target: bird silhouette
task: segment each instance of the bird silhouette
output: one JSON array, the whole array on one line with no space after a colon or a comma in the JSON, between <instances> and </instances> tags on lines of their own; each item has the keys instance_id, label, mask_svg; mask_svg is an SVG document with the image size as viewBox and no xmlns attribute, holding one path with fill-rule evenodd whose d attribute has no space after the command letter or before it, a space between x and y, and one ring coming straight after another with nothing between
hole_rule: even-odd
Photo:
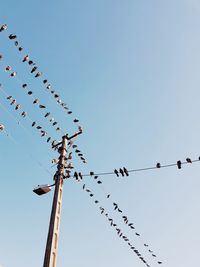
<instances>
[{"instance_id":1,"label":"bird silhouette","mask_svg":"<svg viewBox=\"0 0 200 267\"><path fill-rule=\"evenodd\" d=\"M124 176L124 172L120 167L119 171L122 176Z\"/></svg>"},{"instance_id":2,"label":"bird silhouette","mask_svg":"<svg viewBox=\"0 0 200 267\"><path fill-rule=\"evenodd\" d=\"M31 73L35 72L37 69L36 65L35 67L32 68Z\"/></svg>"},{"instance_id":3,"label":"bird silhouette","mask_svg":"<svg viewBox=\"0 0 200 267\"><path fill-rule=\"evenodd\" d=\"M47 107L43 105L39 105L39 108L43 109Z\"/></svg>"},{"instance_id":4,"label":"bird silhouette","mask_svg":"<svg viewBox=\"0 0 200 267\"><path fill-rule=\"evenodd\" d=\"M27 87L27 84L22 84L22 87L25 88Z\"/></svg>"},{"instance_id":5,"label":"bird silhouette","mask_svg":"<svg viewBox=\"0 0 200 267\"><path fill-rule=\"evenodd\" d=\"M28 95L32 95L32 91L28 91Z\"/></svg>"},{"instance_id":6,"label":"bird silhouette","mask_svg":"<svg viewBox=\"0 0 200 267\"><path fill-rule=\"evenodd\" d=\"M114 173L115 173L117 177L119 177L119 173L118 173L117 169L114 169Z\"/></svg>"},{"instance_id":7,"label":"bird silhouette","mask_svg":"<svg viewBox=\"0 0 200 267\"><path fill-rule=\"evenodd\" d=\"M178 159L177 164L178 169L181 169L181 166L182 164L180 160L179 161Z\"/></svg>"},{"instance_id":8,"label":"bird silhouette","mask_svg":"<svg viewBox=\"0 0 200 267\"><path fill-rule=\"evenodd\" d=\"M27 55L23 58L22 62L30 61L29 60L29 56Z\"/></svg>"},{"instance_id":9,"label":"bird silhouette","mask_svg":"<svg viewBox=\"0 0 200 267\"><path fill-rule=\"evenodd\" d=\"M25 118L27 114L27 113L23 111L21 114L21 116Z\"/></svg>"},{"instance_id":10,"label":"bird silhouette","mask_svg":"<svg viewBox=\"0 0 200 267\"><path fill-rule=\"evenodd\" d=\"M97 200L95 200L95 204L99 203L99 201Z\"/></svg>"},{"instance_id":11,"label":"bird silhouette","mask_svg":"<svg viewBox=\"0 0 200 267\"><path fill-rule=\"evenodd\" d=\"M13 72L9 75L12 77L15 77L17 74L17 72Z\"/></svg>"},{"instance_id":12,"label":"bird silhouette","mask_svg":"<svg viewBox=\"0 0 200 267\"><path fill-rule=\"evenodd\" d=\"M78 119L74 119L75 124L76 123L80 121Z\"/></svg>"},{"instance_id":13,"label":"bird silhouette","mask_svg":"<svg viewBox=\"0 0 200 267\"><path fill-rule=\"evenodd\" d=\"M47 112L44 117L48 117L50 114L50 112Z\"/></svg>"},{"instance_id":14,"label":"bird silhouette","mask_svg":"<svg viewBox=\"0 0 200 267\"><path fill-rule=\"evenodd\" d=\"M46 88L49 89L51 88L51 85L49 83Z\"/></svg>"},{"instance_id":15,"label":"bird silhouette","mask_svg":"<svg viewBox=\"0 0 200 267\"><path fill-rule=\"evenodd\" d=\"M15 110L21 109L20 108L20 104L17 104L15 108Z\"/></svg>"},{"instance_id":16,"label":"bird silhouette","mask_svg":"<svg viewBox=\"0 0 200 267\"><path fill-rule=\"evenodd\" d=\"M8 96L7 99L10 100L12 99L12 96Z\"/></svg>"},{"instance_id":17,"label":"bird silhouette","mask_svg":"<svg viewBox=\"0 0 200 267\"><path fill-rule=\"evenodd\" d=\"M39 100L37 99L36 98L33 102L33 104L35 104L39 103Z\"/></svg>"},{"instance_id":18,"label":"bird silhouette","mask_svg":"<svg viewBox=\"0 0 200 267\"><path fill-rule=\"evenodd\" d=\"M96 175L95 174L94 179L97 179L99 177Z\"/></svg>"},{"instance_id":19,"label":"bird silhouette","mask_svg":"<svg viewBox=\"0 0 200 267\"><path fill-rule=\"evenodd\" d=\"M18 37L14 34L11 34L8 36L10 40L16 39Z\"/></svg>"},{"instance_id":20,"label":"bird silhouette","mask_svg":"<svg viewBox=\"0 0 200 267\"><path fill-rule=\"evenodd\" d=\"M35 78L37 78L41 76L42 74L42 72L37 72L35 76Z\"/></svg>"},{"instance_id":21,"label":"bird silhouette","mask_svg":"<svg viewBox=\"0 0 200 267\"><path fill-rule=\"evenodd\" d=\"M90 176L93 176L94 174L94 172L92 171L90 171Z\"/></svg>"},{"instance_id":22,"label":"bird silhouette","mask_svg":"<svg viewBox=\"0 0 200 267\"><path fill-rule=\"evenodd\" d=\"M161 168L161 164L159 163L157 163L156 166L156 168Z\"/></svg>"},{"instance_id":23,"label":"bird silhouette","mask_svg":"<svg viewBox=\"0 0 200 267\"><path fill-rule=\"evenodd\" d=\"M192 163L192 160L190 158L186 158L187 163Z\"/></svg>"},{"instance_id":24,"label":"bird silhouette","mask_svg":"<svg viewBox=\"0 0 200 267\"><path fill-rule=\"evenodd\" d=\"M102 184L102 181L98 180L100 181L97 181L98 184Z\"/></svg>"},{"instance_id":25,"label":"bird silhouette","mask_svg":"<svg viewBox=\"0 0 200 267\"><path fill-rule=\"evenodd\" d=\"M158 261L158 264L162 264L162 262L160 261Z\"/></svg>"},{"instance_id":26,"label":"bird silhouette","mask_svg":"<svg viewBox=\"0 0 200 267\"><path fill-rule=\"evenodd\" d=\"M110 196L110 194L108 194L107 197L108 199Z\"/></svg>"},{"instance_id":27,"label":"bird silhouette","mask_svg":"<svg viewBox=\"0 0 200 267\"><path fill-rule=\"evenodd\" d=\"M128 170L124 167L123 166L123 170L126 176L129 176Z\"/></svg>"},{"instance_id":28,"label":"bird silhouette","mask_svg":"<svg viewBox=\"0 0 200 267\"><path fill-rule=\"evenodd\" d=\"M35 127L39 130L43 128L40 126Z\"/></svg>"},{"instance_id":29,"label":"bird silhouette","mask_svg":"<svg viewBox=\"0 0 200 267\"><path fill-rule=\"evenodd\" d=\"M77 173L79 174L79 177L82 181L83 178L81 172Z\"/></svg>"},{"instance_id":30,"label":"bird silhouette","mask_svg":"<svg viewBox=\"0 0 200 267\"><path fill-rule=\"evenodd\" d=\"M84 191L85 188L85 183L82 188L83 188Z\"/></svg>"},{"instance_id":31,"label":"bird silhouette","mask_svg":"<svg viewBox=\"0 0 200 267\"><path fill-rule=\"evenodd\" d=\"M23 49L23 47L19 47L18 50L21 52Z\"/></svg>"},{"instance_id":32,"label":"bird silhouette","mask_svg":"<svg viewBox=\"0 0 200 267\"><path fill-rule=\"evenodd\" d=\"M8 66L4 69L7 71L11 71L12 68L10 67L12 66Z\"/></svg>"},{"instance_id":33,"label":"bird silhouette","mask_svg":"<svg viewBox=\"0 0 200 267\"><path fill-rule=\"evenodd\" d=\"M51 137L48 137L47 141L48 143L51 139Z\"/></svg>"},{"instance_id":34,"label":"bird silhouette","mask_svg":"<svg viewBox=\"0 0 200 267\"><path fill-rule=\"evenodd\" d=\"M44 79L43 82L45 84L48 82L47 79Z\"/></svg>"},{"instance_id":35,"label":"bird silhouette","mask_svg":"<svg viewBox=\"0 0 200 267\"><path fill-rule=\"evenodd\" d=\"M114 210L117 210L118 206L116 203L113 203L114 207L115 207Z\"/></svg>"}]
</instances>

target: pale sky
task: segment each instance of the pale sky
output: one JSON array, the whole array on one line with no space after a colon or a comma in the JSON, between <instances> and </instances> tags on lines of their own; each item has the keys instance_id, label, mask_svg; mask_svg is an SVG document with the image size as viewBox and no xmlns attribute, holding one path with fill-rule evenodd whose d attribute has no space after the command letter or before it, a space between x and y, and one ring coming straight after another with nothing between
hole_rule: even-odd
<instances>
[{"instance_id":1,"label":"pale sky","mask_svg":"<svg viewBox=\"0 0 200 267\"><path fill-rule=\"evenodd\" d=\"M77 143L89 163L84 166L75 155L74 162L75 170L85 173L92 172L109 172L124 166L131 169L155 166L157 162L164 164L176 163L177 159L183 161L188 157L194 160L200 156L199 146L200 126L199 121L200 77L199 73L200 65L200 1L194 0L145 1L125 0L80 1L62 0L58 2L43 0L27 1L23 0L13 1L8 0L2 3L0 13L0 24L7 23L9 31L0 33L0 52L3 56L0 66L0 81L6 93L15 97L17 101L28 113L29 118L39 122L55 139L61 139L62 133L54 131L41 115L41 111L33 106L30 98L22 89L16 79L10 79L5 71L5 65L11 65L17 72L18 81L26 82L37 97L48 107L52 114L59 122L64 132L74 133L75 129L74 124L46 91L41 83L30 74L30 68L21 61L25 51L31 56L59 94L63 101L67 102L75 117L79 118L85 133L77 139ZM104 184L99 185L89 177L84 181L104 207L148 261L151 267L158 266L157 261L161 260L164 267L179 267L198 266L200 237L199 225L200 221L200 206L199 182L200 163L187 164L180 171L176 167L133 173L129 177L123 178L114 175L99 177ZM38 198L31 190L39 184L52 183L52 176L56 169L52 167L51 160L58 156L30 125L30 120L22 119L0 91L0 102L4 107L0 106L0 123L4 124L10 137L0 134L1 153L0 222L0 261L4 267L31 267L42 266L53 192ZM65 181L58 260L57 267L100 267L104 266L119 267L145 266L118 236L90 197L82 190L82 185L69 180ZM123 223L121 215L113 210L113 202L117 203L143 237L139 238ZM16 34L24 50L21 54L7 37L10 32ZM144 243L149 243L158 258L152 258L144 247ZM108 193L113 197L106 199Z\"/></svg>"}]
</instances>

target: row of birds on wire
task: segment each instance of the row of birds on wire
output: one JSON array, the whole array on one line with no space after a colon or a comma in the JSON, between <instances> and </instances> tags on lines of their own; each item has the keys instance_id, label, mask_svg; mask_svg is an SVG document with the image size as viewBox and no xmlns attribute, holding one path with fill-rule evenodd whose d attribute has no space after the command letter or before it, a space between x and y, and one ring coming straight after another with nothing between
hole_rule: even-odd
<instances>
[{"instance_id":1,"label":"row of birds on wire","mask_svg":"<svg viewBox=\"0 0 200 267\"><path fill-rule=\"evenodd\" d=\"M118 203L115 201L112 202L113 210L117 212L121 215L121 217L124 222L124 224L134 231L135 231L135 236L140 237L142 240L141 234L136 231L136 229L135 225L131 222L130 221L128 217L123 211L120 207ZM75 171L73 175L67 177L67 178L72 177L78 182L83 181L84 178L82 174ZM99 176L94 174L94 173L92 170L90 173L91 178L92 178L95 180L97 184L103 184L103 183ZM148 250L148 251L152 256L153 257L157 257L153 251L147 243L148 242L144 242L144 248L145 246ZM106 193L106 199L111 201L112 199L112 197L110 193ZM89 193L88 189L85 188L86 185L84 184L82 189ZM92 192L89 197L93 197L94 196ZM94 203L99 203L95 200L96 202Z\"/></svg>"},{"instance_id":2,"label":"row of birds on wire","mask_svg":"<svg viewBox=\"0 0 200 267\"><path fill-rule=\"evenodd\" d=\"M83 191L87 193L90 198L94 199L94 203L97 204L101 214L104 215L111 227L114 228L119 238L126 242L129 247L133 253L135 253L139 259L140 260L148 267L150 267L150 265L135 246L130 240L123 232L121 228L119 228L117 224L112 218L107 211L104 206L102 206L99 200L95 198L95 195L93 191L87 187L85 183L84 183L82 187ZM129 226L131 229L135 229L134 225L128 221L128 220L127 216L123 215L122 214L122 218L125 224ZM153 258L157 259L157 257L151 249L150 249L148 244L144 243L144 247L146 248ZM114 208L114 210L118 210L121 213L123 213L121 209L120 210L118 204L114 202L113 204ZM77 174L75 173L74 172L74 177L77 182L83 182L81 178L81 180L79 179L80 177L77 178ZM156 263L160 265L162 264L162 261L158 260L156 260ZM140 234L136 232L136 236L140 237ZM106 196L108 197L106 198L110 198L110 194ZM99 179L97 182L99 185L98 181L100 181Z\"/></svg>"},{"instance_id":3,"label":"row of birds on wire","mask_svg":"<svg viewBox=\"0 0 200 267\"><path fill-rule=\"evenodd\" d=\"M34 97L33 91L30 90L28 84L21 81L20 80L17 76L17 72L13 70L11 66L7 65L6 67L5 65L5 71L9 73L10 77L17 77L17 82L20 83L21 88L27 90L27 94L32 97L32 101L33 105L37 105L41 110L45 110L47 109L46 105L40 103L40 102L39 98ZM72 111L70 110L69 109L65 103L61 101L59 94L55 92L56 91L51 88L51 84L49 84L47 79L43 79L43 83L51 94L53 95L54 99L56 99L57 103L61 105L67 112L67 114L72 114ZM25 55L22 60L22 62L26 62L32 67L30 72L35 74L36 78L40 77L42 73L36 72L38 68L34 62L30 59L28 55ZM48 110L44 115L44 118L48 119L49 121L55 129L57 131L61 131L63 135L64 134L66 134L64 132L58 124L58 123L52 116L51 118L51 114ZM78 129L78 130L82 132L82 128L79 124L79 120L76 118L72 121L77 125ZM83 153L78 153L82 155L78 155L80 159L83 163L88 163L83 155ZM7 25L5 24L0 27L0 32L7 30ZM10 34L9 37L10 40L16 40L17 36L13 34ZM19 42L15 41L15 46L19 48L19 52L20 51L24 50L19 46ZM16 100L13 96L9 96L12 98L12 102L13 104L17 101ZM20 109L21 105L19 104L17 105L16 106L16 110ZM27 112L22 112L22 116L27 116ZM47 133L43 131L41 134L43 136L47 135ZM0 60L2 60L4 55L0 55ZM51 139L50 137L47 139L48 143ZM35 126L36 122L33 122L33 126ZM56 144L55 139L53 145L53 146ZM38 128L42 126L37 126Z\"/></svg>"},{"instance_id":4,"label":"row of birds on wire","mask_svg":"<svg viewBox=\"0 0 200 267\"><path fill-rule=\"evenodd\" d=\"M69 115L73 113L69 108L67 104L61 100L60 96L55 90L51 84L48 79L44 78L42 80L43 87L44 85L45 89L45 90L49 91L56 101L56 103L60 105L67 114ZM38 66L31 58L29 54L24 53L24 54L22 57L22 61L23 63L27 63L28 66L30 66L30 73L34 75L35 78L39 78L44 76L42 71L40 71ZM8 34L8 36L9 40L13 41L15 46L16 47L17 47L20 52L24 52L24 48L21 46L16 34ZM5 25L0 26L0 32L6 31L8 28L7 24L3 24ZM17 73L16 71L12 71L10 74L11 77L13 77L17 75ZM79 120L75 118L76 119L73 119L74 122L78 124ZM78 127L81 127L79 124Z\"/></svg>"},{"instance_id":5,"label":"row of birds on wire","mask_svg":"<svg viewBox=\"0 0 200 267\"><path fill-rule=\"evenodd\" d=\"M200 162L200 156L196 159L192 160L191 158L187 157L185 161L178 160L176 163L165 164L161 165L160 163L156 163L156 165L151 167L147 167L131 169L129 170L125 167L117 168L112 171L108 172L91 172L87 174L83 174L80 172L76 172L76 176L78 175L81 180L83 178L81 177L86 177L93 176L93 174L95 179L96 177L97 179L98 175L104 176L109 175L114 175L117 177L126 177L130 175L130 173L146 171L151 170L159 169L163 168L176 167L179 169L182 169L182 165L190 164L198 162ZM69 175L68 173L68 177L70 177Z\"/></svg>"}]
</instances>

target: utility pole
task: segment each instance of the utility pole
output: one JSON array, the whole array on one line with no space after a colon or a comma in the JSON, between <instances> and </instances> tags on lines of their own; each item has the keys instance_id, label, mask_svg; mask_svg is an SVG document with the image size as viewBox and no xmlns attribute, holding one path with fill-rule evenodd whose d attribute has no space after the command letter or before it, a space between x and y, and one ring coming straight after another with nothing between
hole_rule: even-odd
<instances>
[{"instance_id":1,"label":"utility pole","mask_svg":"<svg viewBox=\"0 0 200 267\"><path fill-rule=\"evenodd\" d=\"M46 246L46 248L43 267L56 267L56 262L58 247L59 230L60 224L61 209L63 188L64 169L65 163L66 150L67 140L67 136L63 136L62 139L62 144L59 150L60 155L59 160L57 167L57 171L55 175L54 176L55 184L55 188L53 202L50 220L49 229Z\"/></svg>"},{"instance_id":2,"label":"utility pole","mask_svg":"<svg viewBox=\"0 0 200 267\"><path fill-rule=\"evenodd\" d=\"M64 168L66 163L67 143L67 142L80 134L82 134L82 130L81 128L79 132L74 134L73 136L69 137L66 135L62 137L62 142L61 142L54 146L55 147L53 148L58 147L58 151L60 155L59 157L59 161L57 167L57 171L55 175L54 176L55 184L55 188L53 201L51 215L50 219L49 230L47 240L44 260L43 267L56 267L56 263L58 248L59 230L60 226L61 210L62 200L63 190ZM62 145L59 147L57 146Z\"/></svg>"}]
</instances>

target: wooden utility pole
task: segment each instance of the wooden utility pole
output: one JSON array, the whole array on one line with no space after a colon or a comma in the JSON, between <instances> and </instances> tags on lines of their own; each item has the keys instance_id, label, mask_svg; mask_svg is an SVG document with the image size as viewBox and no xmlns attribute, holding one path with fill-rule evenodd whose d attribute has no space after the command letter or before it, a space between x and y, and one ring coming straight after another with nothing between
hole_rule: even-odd
<instances>
[{"instance_id":1,"label":"wooden utility pole","mask_svg":"<svg viewBox=\"0 0 200 267\"><path fill-rule=\"evenodd\" d=\"M63 189L64 167L66 162L65 160L66 156L67 136L63 136L61 146L58 150L60 154L59 160L57 168L57 171L54 177L55 183L55 188L53 202L50 220L48 236L46 245L46 249L45 254L43 267L56 267L56 262L58 247L59 230L60 224L61 209L63 190Z\"/></svg>"}]
</instances>

